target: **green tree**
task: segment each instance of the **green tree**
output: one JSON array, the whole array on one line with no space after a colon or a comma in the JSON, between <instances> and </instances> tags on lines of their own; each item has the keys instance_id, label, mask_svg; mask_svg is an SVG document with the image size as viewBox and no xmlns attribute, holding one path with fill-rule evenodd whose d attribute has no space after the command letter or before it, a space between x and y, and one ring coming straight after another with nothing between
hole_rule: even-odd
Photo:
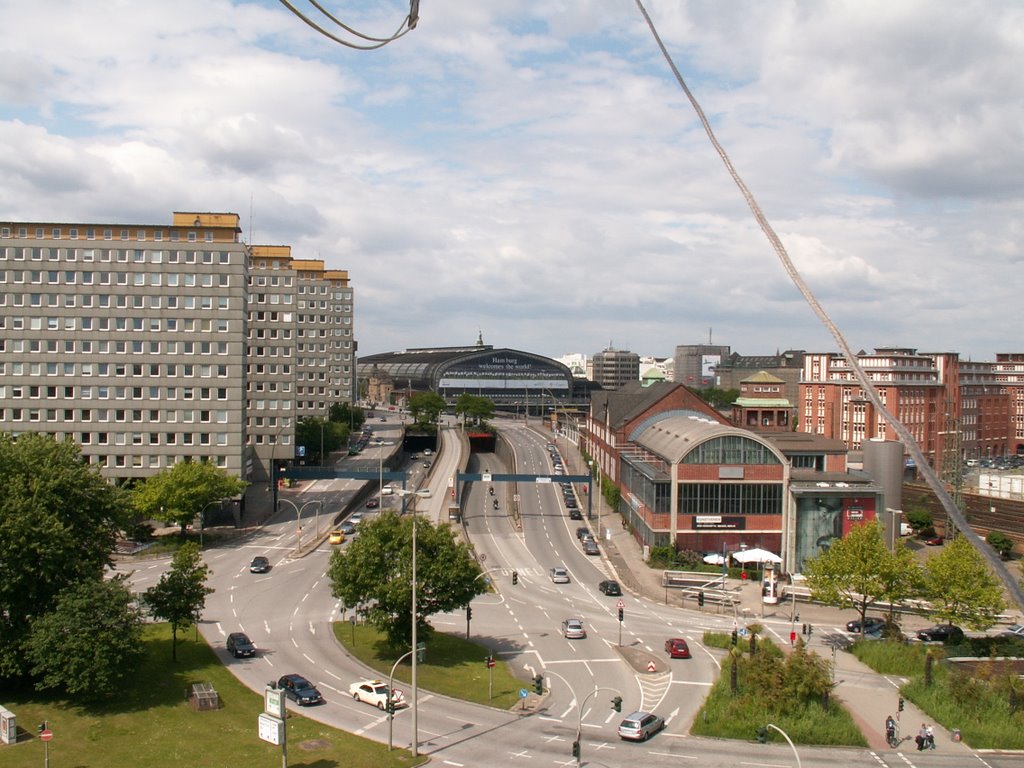
<instances>
[{"instance_id":1,"label":"green tree","mask_svg":"<svg viewBox=\"0 0 1024 768\"><path fill-rule=\"evenodd\" d=\"M304 418L297 423L295 438L296 444L305 447L307 460L316 463L321 463L325 455L338 450L346 444L348 436L348 426L318 418Z\"/></svg>"},{"instance_id":2,"label":"green tree","mask_svg":"<svg viewBox=\"0 0 1024 768\"><path fill-rule=\"evenodd\" d=\"M87 580L68 587L59 594L55 609L42 616L34 622L26 648L32 674L37 678L37 687L62 689L69 697L87 700L107 699L122 691L125 682L133 677L143 656L141 615L126 584L126 577L121 576L110 580Z\"/></svg>"},{"instance_id":3,"label":"green tree","mask_svg":"<svg viewBox=\"0 0 1024 768\"><path fill-rule=\"evenodd\" d=\"M417 427L424 429L435 426L440 415L447 406L445 399L435 392L419 392L412 395L409 400L409 412Z\"/></svg>"},{"instance_id":4,"label":"green tree","mask_svg":"<svg viewBox=\"0 0 1024 768\"><path fill-rule=\"evenodd\" d=\"M455 409L456 414L462 417L464 427L468 424L480 426L486 426L487 422L493 418L495 411L495 404L491 399L466 393L462 393L456 402Z\"/></svg>"},{"instance_id":5,"label":"green tree","mask_svg":"<svg viewBox=\"0 0 1024 768\"><path fill-rule=\"evenodd\" d=\"M929 559L925 565L924 595L932 604L936 618L976 630L985 630L994 624L999 614L1006 608L1001 583L990 571L985 560L965 537L958 537L946 544L942 551Z\"/></svg>"},{"instance_id":6,"label":"green tree","mask_svg":"<svg viewBox=\"0 0 1024 768\"><path fill-rule=\"evenodd\" d=\"M341 600L348 608L364 610L368 621L384 633L390 646L396 649L408 646L411 640L412 524L417 524L417 633L424 640L432 629L426 619L433 614L465 606L472 598L486 590L479 567L465 544L457 541L450 526L433 524L414 515L401 516L393 512L385 512L360 524L360 533L348 547L332 554L328 570L333 595Z\"/></svg>"},{"instance_id":7,"label":"green tree","mask_svg":"<svg viewBox=\"0 0 1024 768\"><path fill-rule=\"evenodd\" d=\"M185 542L175 554L168 571L162 575L158 583L143 594L142 600L153 616L170 624L172 629L172 660L176 660L177 633L186 629L199 621L206 599L214 590L205 584L210 569L202 562L198 546L193 542Z\"/></svg>"},{"instance_id":8,"label":"green tree","mask_svg":"<svg viewBox=\"0 0 1024 768\"><path fill-rule=\"evenodd\" d=\"M915 532L919 532L931 529L933 525L933 517L931 513L928 509L921 507L910 508L905 514L905 517L907 522Z\"/></svg>"},{"instance_id":9,"label":"green tree","mask_svg":"<svg viewBox=\"0 0 1024 768\"><path fill-rule=\"evenodd\" d=\"M100 475L98 468L83 461L79 447L71 441L58 442L46 435L27 433L16 438L7 433L0 433L0 574L0 678L27 674L29 663L24 652L33 621L56 607L58 593L75 584L102 579L104 567L108 565L119 532L130 518L127 498Z\"/></svg>"},{"instance_id":10,"label":"green tree","mask_svg":"<svg viewBox=\"0 0 1024 768\"><path fill-rule=\"evenodd\" d=\"M328 412L328 417L331 422L337 424L342 425L348 430L345 435L345 439L350 434L361 429L366 419L365 411L360 407L354 406L347 402L342 402L331 405Z\"/></svg>"},{"instance_id":11,"label":"green tree","mask_svg":"<svg viewBox=\"0 0 1024 768\"><path fill-rule=\"evenodd\" d=\"M740 396L740 391L737 389L725 389L714 387L708 387L695 391L699 396L716 409L726 409L731 407Z\"/></svg>"},{"instance_id":12,"label":"green tree","mask_svg":"<svg viewBox=\"0 0 1024 768\"><path fill-rule=\"evenodd\" d=\"M203 513L206 507L215 502L236 496L246 488L246 483L206 461L179 461L173 466L148 478L135 487L132 493L132 500L138 512L146 516L180 527L182 537L184 537L187 526Z\"/></svg>"},{"instance_id":13,"label":"green tree","mask_svg":"<svg viewBox=\"0 0 1024 768\"><path fill-rule=\"evenodd\" d=\"M854 528L843 538L834 540L828 550L807 561L804 570L813 599L841 608L852 607L858 611L862 625L869 607L879 600L893 602L908 596L905 592L907 585L916 583L916 561L899 552L890 553L884 544L882 529L877 520Z\"/></svg>"}]
</instances>

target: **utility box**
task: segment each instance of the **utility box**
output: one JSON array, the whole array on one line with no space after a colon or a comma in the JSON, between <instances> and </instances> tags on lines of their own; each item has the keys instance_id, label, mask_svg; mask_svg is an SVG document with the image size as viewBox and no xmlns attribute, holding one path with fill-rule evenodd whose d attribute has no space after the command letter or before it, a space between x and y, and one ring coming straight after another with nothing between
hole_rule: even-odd
<instances>
[{"instance_id":1,"label":"utility box","mask_svg":"<svg viewBox=\"0 0 1024 768\"><path fill-rule=\"evenodd\" d=\"M17 732L16 717L14 713L0 705L0 742L7 744L13 744L17 742Z\"/></svg>"}]
</instances>

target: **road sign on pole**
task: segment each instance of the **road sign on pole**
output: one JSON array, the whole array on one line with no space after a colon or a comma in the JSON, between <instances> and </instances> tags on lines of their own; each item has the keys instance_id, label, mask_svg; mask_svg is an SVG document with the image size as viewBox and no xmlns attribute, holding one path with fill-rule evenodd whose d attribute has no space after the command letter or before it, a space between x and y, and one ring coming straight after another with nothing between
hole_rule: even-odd
<instances>
[{"instance_id":1,"label":"road sign on pole","mask_svg":"<svg viewBox=\"0 0 1024 768\"><path fill-rule=\"evenodd\" d=\"M52 730L46 729L39 733L39 738L43 741L49 741L53 738L53 734Z\"/></svg>"}]
</instances>

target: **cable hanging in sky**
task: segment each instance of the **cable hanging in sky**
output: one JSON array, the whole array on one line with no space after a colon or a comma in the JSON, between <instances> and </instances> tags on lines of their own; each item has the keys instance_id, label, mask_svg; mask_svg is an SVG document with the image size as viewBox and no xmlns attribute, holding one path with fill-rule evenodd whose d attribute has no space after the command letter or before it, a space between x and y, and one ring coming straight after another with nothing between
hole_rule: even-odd
<instances>
[{"instance_id":1,"label":"cable hanging in sky","mask_svg":"<svg viewBox=\"0 0 1024 768\"><path fill-rule=\"evenodd\" d=\"M891 427L915 462L924 479L941 503L949 519L960 533L967 539L992 567L1017 605L1024 611L1024 590L999 558L995 550L976 534L968 523L964 514L955 503L909 431L886 407L874 385L862 369L857 358L840 331L827 314L798 272L782 242L772 227L749 189L740 177L724 149L718 141L705 114L671 58L641 0L635 0L636 4L677 81L696 113L709 139L747 203L761 229L771 244L789 277L839 346L863 392Z\"/></svg>"},{"instance_id":2,"label":"cable hanging in sky","mask_svg":"<svg viewBox=\"0 0 1024 768\"><path fill-rule=\"evenodd\" d=\"M336 26L353 36L367 42L367 44L355 43L338 36L322 26L293 5L289 0L280 0L280 2L305 23L326 37L344 46L358 50L373 50L378 49L403 36L416 27L419 17L419 0L410 0L410 7L409 14L404 18L396 31L388 37L382 38L366 35L347 25L338 19L315 0L306 1Z\"/></svg>"}]
</instances>

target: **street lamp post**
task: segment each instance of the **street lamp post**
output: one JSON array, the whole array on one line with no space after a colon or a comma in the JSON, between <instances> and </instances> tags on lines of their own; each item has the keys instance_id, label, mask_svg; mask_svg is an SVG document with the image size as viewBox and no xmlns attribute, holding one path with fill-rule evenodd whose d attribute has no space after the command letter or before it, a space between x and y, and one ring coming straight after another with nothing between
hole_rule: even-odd
<instances>
[{"instance_id":1,"label":"street lamp post","mask_svg":"<svg viewBox=\"0 0 1024 768\"><path fill-rule=\"evenodd\" d=\"M412 701L412 757L418 756L418 690L417 667L418 656L417 629L418 622L417 612L417 510L413 505L412 512L412 547L411 568L412 572L411 583L412 654L411 673ZM401 497L413 496L423 498L430 498L432 494L429 488L415 491L407 491L403 489L396 489L395 494Z\"/></svg>"},{"instance_id":2,"label":"street lamp post","mask_svg":"<svg viewBox=\"0 0 1024 768\"><path fill-rule=\"evenodd\" d=\"M774 730L780 733L786 740L789 744L793 752L796 762L797 768L801 768L801 764L800 759L794 744L788 735L780 728L772 723L767 723L766 727Z\"/></svg>"}]
</instances>

